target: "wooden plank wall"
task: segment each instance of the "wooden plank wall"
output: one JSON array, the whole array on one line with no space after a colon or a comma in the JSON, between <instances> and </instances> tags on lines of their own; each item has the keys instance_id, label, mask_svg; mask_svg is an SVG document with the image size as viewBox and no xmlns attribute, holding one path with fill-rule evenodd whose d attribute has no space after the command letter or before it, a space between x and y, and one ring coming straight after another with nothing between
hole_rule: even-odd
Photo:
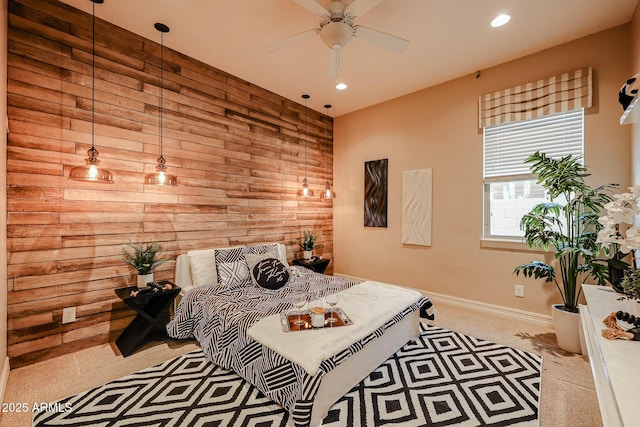
<instances>
[{"instance_id":1,"label":"wooden plank wall","mask_svg":"<svg viewBox=\"0 0 640 427\"><path fill-rule=\"evenodd\" d=\"M307 140L307 177L318 195L332 170L332 120L323 114L308 109L306 137L304 131L304 105L291 101L165 47L163 150L170 172L178 176L179 187L143 186L144 174L154 171L159 151L159 120L160 44L96 19L95 143L102 166L114 172L114 185L68 181L70 168L83 164L91 139L91 16L54 0L11 0L9 4L8 93L9 133L7 153L8 259L8 348L12 368L114 340L132 319L132 313L115 297L114 289L135 283L128 267L118 258L126 241L160 241L164 256L171 259L191 249L270 241L287 242L289 259L302 255L293 242L305 229L321 233L322 256L332 257L332 203L296 198L304 173L304 147ZM61 316L63 307L77 307L77 322L62 325ZM174 262L165 263L156 273L156 279L172 279Z\"/></svg>"}]
</instances>

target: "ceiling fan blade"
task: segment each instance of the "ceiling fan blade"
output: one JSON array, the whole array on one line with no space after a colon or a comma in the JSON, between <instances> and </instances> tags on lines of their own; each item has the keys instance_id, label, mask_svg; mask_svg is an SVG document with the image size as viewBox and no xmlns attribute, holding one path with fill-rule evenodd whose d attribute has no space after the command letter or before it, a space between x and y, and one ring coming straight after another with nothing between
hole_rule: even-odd
<instances>
[{"instance_id":1,"label":"ceiling fan blade","mask_svg":"<svg viewBox=\"0 0 640 427\"><path fill-rule=\"evenodd\" d=\"M338 60L339 50L335 49L329 49L328 73L328 74L330 78L338 77L337 76L339 72L338 69Z\"/></svg>"},{"instance_id":2,"label":"ceiling fan blade","mask_svg":"<svg viewBox=\"0 0 640 427\"><path fill-rule=\"evenodd\" d=\"M323 7L323 6L314 0L294 0L297 4L304 8L313 14L319 17L326 15L329 11Z\"/></svg>"},{"instance_id":3,"label":"ceiling fan blade","mask_svg":"<svg viewBox=\"0 0 640 427\"><path fill-rule=\"evenodd\" d=\"M399 53L403 52L409 44L408 40L382 32L377 30L362 26L355 26L355 32L354 36L358 38L381 47L398 52Z\"/></svg>"},{"instance_id":4,"label":"ceiling fan blade","mask_svg":"<svg viewBox=\"0 0 640 427\"><path fill-rule=\"evenodd\" d=\"M355 18L363 15L370 10L376 6L384 0L356 0L348 6L345 11L351 15Z\"/></svg>"},{"instance_id":5,"label":"ceiling fan blade","mask_svg":"<svg viewBox=\"0 0 640 427\"><path fill-rule=\"evenodd\" d=\"M267 51L272 53L280 50L287 47L316 35L320 29L314 28L292 36L286 38L268 45L266 48Z\"/></svg>"}]
</instances>

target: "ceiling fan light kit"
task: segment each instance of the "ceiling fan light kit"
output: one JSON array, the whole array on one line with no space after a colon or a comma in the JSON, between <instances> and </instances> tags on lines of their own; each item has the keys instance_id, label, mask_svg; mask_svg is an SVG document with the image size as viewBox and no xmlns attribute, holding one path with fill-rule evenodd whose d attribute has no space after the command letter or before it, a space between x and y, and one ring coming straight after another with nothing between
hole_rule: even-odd
<instances>
[{"instance_id":1,"label":"ceiling fan light kit","mask_svg":"<svg viewBox=\"0 0 640 427\"><path fill-rule=\"evenodd\" d=\"M354 35L354 30L351 26L344 22L330 22L323 26L320 31L320 36L326 45L332 49L337 50L343 48Z\"/></svg>"},{"instance_id":2,"label":"ceiling fan light kit","mask_svg":"<svg viewBox=\"0 0 640 427\"><path fill-rule=\"evenodd\" d=\"M326 8L316 0L295 0L296 3L319 18L319 26L271 44L266 49L270 52L274 52L307 38L318 34L323 42L330 48L329 65L329 77L337 77L338 69L332 65L335 56L354 36L379 47L400 53L404 51L409 44L408 40L374 29L354 24L355 20L383 1L384 0L355 0L349 3L343 0L332 0L328 8ZM342 90L346 89L346 85L340 85L337 89Z\"/></svg>"}]
</instances>

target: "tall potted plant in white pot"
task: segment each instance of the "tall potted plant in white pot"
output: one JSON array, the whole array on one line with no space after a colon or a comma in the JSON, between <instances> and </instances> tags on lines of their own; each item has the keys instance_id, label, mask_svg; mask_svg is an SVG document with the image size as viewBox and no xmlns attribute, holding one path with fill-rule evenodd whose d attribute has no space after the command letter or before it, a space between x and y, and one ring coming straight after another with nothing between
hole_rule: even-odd
<instances>
[{"instance_id":1,"label":"tall potted plant in white pot","mask_svg":"<svg viewBox=\"0 0 640 427\"><path fill-rule=\"evenodd\" d=\"M602 286L607 278L607 265L597 258L602 248L596 240L598 232L602 226L597 220L602 207L612 199L608 191L616 185L608 184L595 188L589 187L583 179L589 175L586 168L574 157L566 156L558 160L552 159L543 153L537 152L527 158L532 173L537 176L537 182L543 186L548 193L550 201L536 205L522 219L520 224L525 233L524 240L531 249L553 250L554 257L558 264L560 273L560 282L553 266L542 261L533 261L516 267L514 273L521 273L526 277L543 278L547 282L554 282L561 295L564 304L556 304L552 306L552 316L559 348L575 353L580 353L578 303L581 292L580 279L593 279Z\"/></svg>"}]
</instances>

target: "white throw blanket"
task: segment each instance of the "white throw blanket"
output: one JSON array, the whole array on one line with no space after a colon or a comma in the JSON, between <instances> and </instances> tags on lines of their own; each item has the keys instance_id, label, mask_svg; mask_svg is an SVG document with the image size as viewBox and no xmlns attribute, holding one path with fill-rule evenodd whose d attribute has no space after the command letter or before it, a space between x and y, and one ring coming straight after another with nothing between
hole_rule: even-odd
<instances>
[{"instance_id":1,"label":"white throw blanket","mask_svg":"<svg viewBox=\"0 0 640 427\"><path fill-rule=\"evenodd\" d=\"M382 325L395 315L421 298L420 292L396 286L377 282L366 281L339 293L338 307L342 308L346 315L353 321L352 325L332 328L328 327L310 330L290 332L283 332L279 314L266 317L250 327L247 333L250 338L280 354L284 357L304 368L309 375L316 375L322 361L345 349L355 342L365 337Z\"/></svg>"}]
</instances>

